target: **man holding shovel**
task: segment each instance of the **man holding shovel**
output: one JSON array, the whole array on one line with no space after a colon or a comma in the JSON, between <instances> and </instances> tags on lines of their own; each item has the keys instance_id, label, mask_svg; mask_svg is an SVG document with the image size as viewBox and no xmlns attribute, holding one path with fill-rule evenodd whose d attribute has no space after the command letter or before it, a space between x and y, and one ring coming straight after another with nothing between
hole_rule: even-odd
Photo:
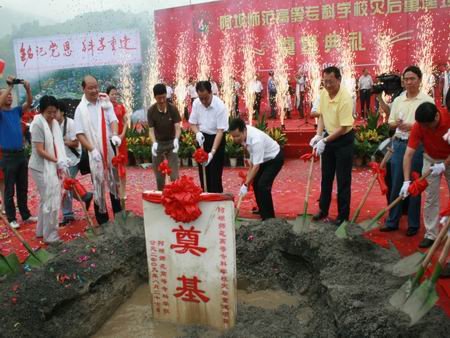
<instances>
[{"instance_id":1,"label":"man holding shovel","mask_svg":"<svg viewBox=\"0 0 450 338\"><path fill-rule=\"evenodd\" d=\"M161 163L167 158L171 172L170 177L172 182L178 178L178 158L179 140L181 132L180 122L181 118L176 106L167 102L167 95L166 86L161 83L154 86L153 91L156 102L148 110L147 114L150 137L152 141L152 162L153 170L155 174L157 183L157 188L160 192L164 189L165 181L165 174L158 170Z\"/></svg>"},{"instance_id":2,"label":"man holding shovel","mask_svg":"<svg viewBox=\"0 0 450 338\"><path fill-rule=\"evenodd\" d=\"M431 175L427 176L428 185L425 191L424 220L426 230L425 237L419 246L423 248L431 247L438 234L439 230L440 188L441 176L444 176L450 192L450 146L443 138L450 126L450 120L446 113L441 113L433 103L425 102L417 107L415 114L416 123L413 125L405 154L403 160L403 174L405 179L404 186L409 186L412 160L417 148L422 144L424 148L422 174L431 169ZM408 189L402 189L399 194L404 197L408 197ZM447 265L447 273L450 272L448 263Z\"/></svg>"},{"instance_id":3,"label":"man holding shovel","mask_svg":"<svg viewBox=\"0 0 450 338\"><path fill-rule=\"evenodd\" d=\"M336 67L332 66L323 70L323 81L325 90L321 92L319 107L319 117L317 130L317 134L311 139L310 144L313 148L316 155L322 155L322 169L321 190L319 206L320 208L319 212L312 217L312 221L318 221L327 217L331 201L334 177L336 174L338 191L338 216L334 223L337 227L349 218L351 193L351 176L354 146L353 117L353 102L351 97L347 90L341 84L341 75L340 70Z\"/></svg>"}]
</instances>

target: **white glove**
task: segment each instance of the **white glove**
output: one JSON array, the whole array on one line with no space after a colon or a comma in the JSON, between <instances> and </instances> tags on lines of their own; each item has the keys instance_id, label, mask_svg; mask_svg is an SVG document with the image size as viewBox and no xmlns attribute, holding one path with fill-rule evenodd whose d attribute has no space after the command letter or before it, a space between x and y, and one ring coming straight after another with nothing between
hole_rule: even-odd
<instances>
[{"instance_id":1,"label":"white glove","mask_svg":"<svg viewBox=\"0 0 450 338\"><path fill-rule=\"evenodd\" d=\"M97 162L101 162L102 160L102 156L99 151L95 148L91 151L91 153L92 159Z\"/></svg>"},{"instance_id":2,"label":"white glove","mask_svg":"<svg viewBox=\"0 0 450 338\"><path fill-rule=\"evenodd\" d=\"M203 134L201 132L197 132L196 135L196 140L199 146L202 147L205 139Z\"/></svg>"},{"instance_id":3,"label":"white glove","mask_svg":"<svg viewBox=\"0 0 450 338\"><path fill-rule=\"evenodd\" d=\"M448 220L448 216L443 216L442 218L441 216L440 223L442 226L446 226L444 225L446 224ZM449 229L450 231L450 228Z\"/></svg>"},{"instance_id":4,"label":"white glove","mask_svg":"<svg viewBox=\"0 0 450 338\"><path fill-rule=\"evenodd\" d=\"M244 183L240 188L239 195L243 197L248 193L248 188Z\"/></svg>"},{"instance_id":5,"label":"white glove","mask_svg":"<svg viewBox=\"0 0 450 338\"><path fill-rule=\"evenodd\" d=\"M445 170L445 164L443 163L436 163L430 167L431 171L431 175L434 176L438 176L442 174Z\"/></svg>"},{"instance_id":6,"label":"white glove","mask_svg":"<svg viewBox=\"0 0 450 338\"><path fill-rule=\"evenodd\" d=\"M449 128L447 132L443 137L443 139L449 143L450 145L450 130Z\"/></svg>"},{"instance_id":7,"label":"white glove","mask_svg":"<svg viewBox=\"0 0 450 338\"><path fill-rule=\"evenodd\" d=\"M176 137L173 142L174 147L173 152L176 153L178 152L179 148L179 141Z\"/></svg>"},{"instance_id":8,"label":"white glove","mask_svg":"<svg viewBox=\"0 0 450 338\"><path fill-rule=\"evenodd\" d=\"M157 155L158 143L156 142L155 141L152 145L152 155L156 157Z\"/></svg>"},{"instance_id":9,"label":"white glove","mask_svg":"<svg viewBox=\"0 0 450 338\"><path fill-rule=\"evenodd\" d=\"M209 165L213 158L213 156L212 152L209 152L208 154L208 158L207 162L206 162L202 165L205 166L205 167Z\"/></svg>"},{"instance_id":10,"label":"white glove","mask_svg":"<svg viewBox=\"0 0 450 338\"><path fill-rule=\"evenodd\" d=\"M400 191L399 196L401 196L404 200L407 196L408 198L409 193L408 191L411 181L404 181Z\"/></svg>"},{"instance_id":11,"label":"white glove","mask_svg":"<svg viewBox=\"0 0 450 338\"><path fill-rule=\"evenodd\" d=\"M69 167L69 163L67 159L59 159L57 163L57 168L61 170L65 170Z\"/></svg>"},{"instance_id":12,"label":"white glove","mask_svg":"<svg viewBox=\"0 0 450 338\"><path fill-rule=\"evenodd\" d=\"M324 152L326 145L326 144L323 139L322 139L317 142L317 144L313 147L313 151L317 154L315 155L319 156Z\"/></svg>"},{"instance_id":13,"label":"white glove","mask_svg":"<svg viewBox=\"0 0 450 338\"><path fill-rule=\"evenodd\" d=\"M114 135L113 137L112 135L111 141L114 146L118 147L120 146L122 141L120 137L116 135Z\"/></svg>"},{"instance_id":14,"label":"white glove","mask_svg":"<svg viewBox=\"0 0 450 338\"><path fill-rule=\"evenodd\" d=\"M315 135L310 141L309 145L312 147L314 147L318 141L319 142L323 137L320 135Z\"/></svg>"}]
</instances>

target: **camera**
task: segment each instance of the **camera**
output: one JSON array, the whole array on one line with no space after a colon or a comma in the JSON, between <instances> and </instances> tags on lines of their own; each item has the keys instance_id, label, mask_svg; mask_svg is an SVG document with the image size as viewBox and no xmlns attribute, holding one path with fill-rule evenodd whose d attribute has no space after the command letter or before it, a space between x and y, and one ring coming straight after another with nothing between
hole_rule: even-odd
<instances>
[{"instance_id":1,"label":"camera","mask_svg":"<svg viewBox=\"0 0 450 338\"><path fill-rule=\"evenodd\" d=\"M6 81L8 85L24 84L23 83L25 82L23 81L25 80L16 78L11 81Z\"/></svg>"},{"instance_id":2,"label":"camera","mask_svg":"<svg viewBox=\"0 0 450 338\"><path fill-rule=\"evenodd\" d=\"M380 75L376 77L377 81L372 88L372 94L379 94L383 92L388 95L390 95L394 98L398 96L403 90L401 83L401 79L399 75L386 73Z\"/></svg>"}]
</instances>

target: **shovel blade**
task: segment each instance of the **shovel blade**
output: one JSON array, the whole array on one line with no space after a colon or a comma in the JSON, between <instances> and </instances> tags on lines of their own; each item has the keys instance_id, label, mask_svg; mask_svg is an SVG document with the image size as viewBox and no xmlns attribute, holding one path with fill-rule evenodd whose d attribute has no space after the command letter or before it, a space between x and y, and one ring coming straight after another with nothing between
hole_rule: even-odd
<instances>
[{"instance_id":1,"label":"shovel blade","mask_svg":"<svg viewBox=\"0 0 450 338\"><path fill-rule=\"evenodd\" d=\"M425 254L424 254L420 252L416 252L413 254L403 258L398 262L394 265L392 273L396 276L401 277L405 277L411 275L417 271L420 267L421 264L425 257Z\"/></svg>"},{"instance_id":2,"label":"shovel blade","mask_svg":"<svg viewBox=\"0 0 450 338\"><path fill-rule=\"evenodd\" d=\"M297 233L299 233L304 232L308 230L312 219L312 215L310 214L305 214L307 215L302 215L296 218L294 221L290 222L293 226L293 231Z\"/></svg>"},{"instance_id":3,"label":"shovel blade","mask_svg":"<svg viewBox=\"0 0 450 338\"><path fill-rule=\"evenodd\" d=\"M432 280L426 280L415 290L407 300L402 308L402 311L409 315L411 319L410 325L412 326L416 323L433 308L439 298L439 297L435 289L435 284L430 281Z\"/></svg>"},{"instance_id":4,"label":"shovel blade","mask_svg":"<svg viewBox=\"0 0 450 338\"><path fill-rule=\"evenodd\" d=\"M20 262L19 262L18 258L15 253L13 253L7 256L4 256L0 254L0 275L9 274L14 274L19 272L21 268Z\"/></svg>"},{"instance_id":5,"label":"shovel blade","mask_svg":"<svg viewBox=\"0 0 450 338\"><path fill-rule=\"evenodd\" d=\"M39 249L35 251L29 255L25 263L32 267L38 267L44 264L52 258L54 257L54 255L43 249Z\"/></svg>"},{"instance_id":6,"label":"shovel blade","mask_svg":"<svg viewBox=\"0 0 450 338\"><path fill-rule=\"evenodd\" d=\"M411 295L414 290L413 289L413 279L410 279L404 283L391 297L388 302L394 307L398 309L402 309L403 306L408 299Z\"/></svg>"},{"instance_id":7,"label":"shovel blade","mask_svg":"<svg viewBox=\"0 0 450 338\"><path fill-rule=\"evenodd\" d=\"M366 232L367 232L379 226L379 225L375 219L369 219L371 220L367 220L360 223L358 223L361 228Z\"/></svg>"},{"instance_id":8,"label":"shovel blade","mask_svg":"<svg viewBox=\"0 0 450 338\"><path fill-rule=\"evenodd\" d=\"M339 238L343 239L348 238L347 229L347 225L348 227L349 223L348 221L344 221L337 229L335 232L336 236Z\"/></svg>"}]
</instances>

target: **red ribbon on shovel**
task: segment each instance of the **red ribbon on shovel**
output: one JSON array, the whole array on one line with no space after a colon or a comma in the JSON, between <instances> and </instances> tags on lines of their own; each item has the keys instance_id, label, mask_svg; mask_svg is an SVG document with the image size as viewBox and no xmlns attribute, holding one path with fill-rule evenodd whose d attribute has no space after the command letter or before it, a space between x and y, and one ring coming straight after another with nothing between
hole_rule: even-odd
<instances>
[{"instance_id":1,"label":"red ribbon on shovel","mask_svg":"<svg viewBox=\"0 0 450 338\"><path fill-rule=\"evenodd\" d=\"M69 191L73 191L76 192L82 199L86 194L87 192L83 185L76 179L72 178L64 178L63 185L64 189Z\"/></svg>"},{"instance_id":2,"label":"red ribbon on shovel","mask_svg":"<svg viewBox=\"0 0 450 338\"><path fill-rule=\"evenodd\" d=\"M377 175L377 180L379 184L382 195L386 195L388 191L388 188L385 181L386 171L384 168L381 168L379 163L375 162L370 162L369 165L374 175Z\"/></svg>"},{"instance_id":3,"label":"red ribbon on shovel","mask_svg":"<svg viewBox=\"0 0 450 338\"><path fill-rule=\"evenodd\" d=\"M314 156L314 160L315 162L319 160L319 157L314 155L315 154L311 152L312 153L307 153L301 156L300 159L301 159L305 162L307 162Z\"/></svg>"},{"instance_id":4,"label":"red ribbon on shovel","mask_svg":"<svg viewBox=\"0 0 450 338\"><path fill-rule=\"evenodd\" d=\"M126 168L125 170L126 163L126 159L124 155L120 154L118 155L113 157L112 160L112 165L117 168L119 177L123 179L126 175Z\"/></svg>"},{"instance_id":5,"label":"red ribbon on shovel","mask_svg":"<svg viewBox=\"0 0 450 338\"><path fill-rule=\"evenodd\" d=\"M193 155L193 157L197 163L201 164L207 162L208 160L208 153L202 148L197 148Z\"/></svg>"},{"instance_id":6,"label":"red ribbon on shovel","mask_svg":"<svg viewBox=\"0 0 450 338\"><path fill-rule=\"evenodd\" d=\"M427 188L428 184L427 180L425 179L420 179L420 174L416 172L412 172L411 177L413 181L409 187L408 191L411 196L415 197L420 195Z\"/></svg>"},{"instance_id":7,"label":"red ribbon on shovel","mask_svg":"<svg viewBox=\"0 0 450 338\"><path fill-rule=\"evenodd\" d=\"M166 175L170 175L172 171L170 167L167 159L166 159L162 161L159 166L158 169L162 174Z\"/></svg>"}]
</instances>

